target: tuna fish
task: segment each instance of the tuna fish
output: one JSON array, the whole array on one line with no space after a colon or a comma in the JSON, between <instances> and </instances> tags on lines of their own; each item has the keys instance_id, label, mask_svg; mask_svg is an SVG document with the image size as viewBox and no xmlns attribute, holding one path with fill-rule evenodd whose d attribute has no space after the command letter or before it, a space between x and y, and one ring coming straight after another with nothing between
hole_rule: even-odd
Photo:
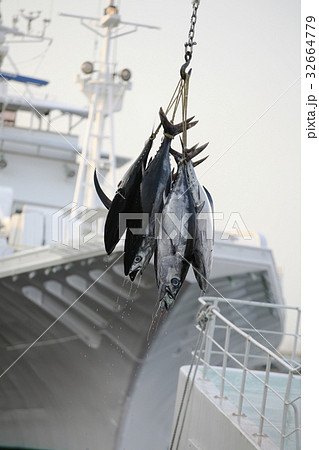
<instances>
[{"instance_id":1,"label":"tuna fish","mask_svg":"<svg viewBox=\"0 0 319 450\"><path fill-rule=\"evenodd\" d=\"M207 147L208 143L200 147L195 146L190 149L183 149L183 153L185 154L187 179L189 188L193 199L196 213L196 218L194 242L194 251L192 260L192 264L195 276L202 292L205 293L207 289L208 281L211 275L212 268L213 246L214 231L213 212L213 202L210 194L206 189L202 187L197 178L194 168L195 164L190 160L197 155ZM180 153L170 150L178 163L183 157Z\"/></svg>"},{"instance_id":2,"label":"tuna fish","mask_svg":"<svg viewBox=\"0 0 319 450\"><path fill-rule=\"evenodd\" d=\"M143 175L141 186L141 204L143 213L149 213L148 226L143 237L139 236L135 238L131 235L130 240L134 250L130 254L130 258L126 258L126 250L124 261L126 275L128 273L132 281L133 281L138 272L142 272L148 264L154 252L155 241L154 237L155 221L156 214L162 211L164 198L167 197L171 187L171 171L169 153L171 142L175 136L183 131L183 123L175 125L169 122L164 112L161 107L159 114L164 131L164 138L160 147L154 158L149 164ZM186 121L186 128L188 129L194 126L198 122L192 122L193 117ZM139 250L135 251L137 245ZM130 266L129 270L126 269Z\"/></svg>"},{"instance_id":3,"label":"tuna fish","mask_svg":"<svg viewBox=\"0 0 319 450\"><path fill-rule=\"evenodd\" d=\"M138 272L143 273L143 271L148 264L153 254L154 246L155 244L154 231L152 231L152 234L147 234L142 241L139 249L135 256L135 258L129 272L129 275L132 281L133 281L135 277ZM198 165L206 159L206 157L198 161L192 163L194 167ZM172 175L172 178L175 179L177 175ZM152 223L152 230L154 230L154 223ZM172 153L174 152L171 148Z\"/></svg>"},{"instance_id":4,"label":"tuna fish","mask_svg":"<svg viewBox=\"0 0 319 450\"><path fill-rule=\"evenodd\" d=\"M142 178L142 173L145 169L148 156L153 144L154 136L152 135L147 141L140 155L129 168L120 182L107 216L105 227L104 239L106 252L110 255L121 238L120 225L120 214L132 212L141 212L136 210L136 203L135 199L139 196L139 189ZM98 191L99 195L103 203L103 201Z\"/></svg>"},{"instance_id":5,"label":"tuna fish","mask_svg":"<svg viewBox=\"0 0 319 450\"><path fill-rule=\"evenodd\" d=\"M195 231L195 208L192 196L188 186L185 161L180 161L178 168L177 175L162 212L161 235L157 237L156 253L155 258L159 301L161 310L168 309L172 306L188 272L190 263L192 261L194 249L194 242L193 238Z\"/></svg>"},{"instance_id":6,"label":"tuna fish","mask_svg":"<svg viewBox=\"0 0 319 450\"><path fill-rule=\"evenodd\" d=\"M200 200L203 205L201 211L197 214L196 219L195 244L192 264L194 273L202 293L206 292L208 286L208 282L211 276L212 270L213 255L214 233L213 208L213 202L210 194L204 186L200 190Z\"/></svg>"},{"instance_id":7,"label":"tuna fish","mask_svg":"<svg viewBox=\"0 0 319 450\"><path fill-rule=\"evenodd\" d=\"M171 186L171 170L169 157L169 153L172 139L177 135L183 131L183 122L175 125L168 120L162 108L161 107L159 113L164 132L164 138L159 149L154 158L145 171L141 185L141 202L143 211L150 214L162 211L161 210L163 205L163 193L167 196ZM197 121L192 122L193 117L192 117L186 121L186 128L188 129L196 125Z\"/></svg>"},{"instance_id":8,"label":"tuna fish","mask_svg":"<svg viewBox=\"0 0 319 450\"><path fill-rule=\"evenodd\" d=\"M127 260L131 260L133 256L134 262L139 261L139 258L134 258L139 249L143 236L134 235L128 227L126 234L125 244L124 267L124 271L126 276L130 267L127 263ZM108 210L111 208L112 202L104 192L101 187L98 180L96 170L94 172L94 184L98 195L101 201ZM139 223L135 224L133 220L128 221L128 226L135 227L139 227ZM135 278L135 277L139 270L137 270L135 275L130 275L132 282Z\"/></svg>"}]
</instances>

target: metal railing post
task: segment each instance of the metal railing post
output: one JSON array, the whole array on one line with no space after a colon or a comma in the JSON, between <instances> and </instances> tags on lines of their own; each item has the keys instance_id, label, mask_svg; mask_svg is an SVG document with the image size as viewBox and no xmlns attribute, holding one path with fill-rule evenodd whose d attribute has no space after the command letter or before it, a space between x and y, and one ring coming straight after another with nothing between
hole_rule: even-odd
<instances>
[{"instance_id":1,"label":"metal railing post","mask_svg":"<svg viewBox=\"0 0 319 450\"><path fill-rule=\"evenodd\" d=\"M295 434L296 443L296 450L300 450L300 423L298 406L294 403L301 397L294 395L291 400L292 393L291 389L293 376L299 374L300 365L296 367L296 362L292 364L274 348L270 349L252 337L247 330L238 326L222 315L217 306L218 302L225 303L252 304L248 301L227 299L217 299L213 297L206 299L201 296L200 301L204 306L213 305L206 311L211 313L207 315L208 319L205 352L203 356L203 373L205 378L210 370L220 378L220 385L215 383L219 393L216 397L221 399L225 398L226 385L238 393L235 416L243 416L244 400L251 407L259 417L257 432L252 435L256 438L256 445L262 446L264 437L266 437L265 426L269 426L278 433L276 444L281 450L285 450L288 436ZM256 356L251 347L260 351L266 356L266 367L264 371L264 377L258 376L254 371L249 369L249 358ZM288 374L285 383L285 393L274 385L271 375L271 365L273 361L279 364ZM297 351L297 346L300 338L299 331L301 313L299 308L280 305L267 305L269 307L293 310L297 312L295 332L287 334L294 339L292 353L293 360ZM252 402L247 394L248 385L247 380L247 372L252 377L260 382L263 386L259 391L263 398L258 397L258 403L262 400L259 408L255 398ZM269 391L279 399L284 408L280 407L281 423L277 424L270 416L267 406L272 398L268 396ZM226 378L229 359L234 362L242 369L240 386L230 377ZM232 332L232 339L243 337L242 351L232 350L230 342ZM294 411L294 430L287 432L287 420L290 405ZM211 359L211 354L222 354L222 365L218 364L219 368L214 368ZM225 333L223 337L219 338L221 332ZM266 303L261 305L266 308ZM215 352L215 345L218 350ZM215 339L214 334L218 335Z\"/></svg>"},{"instance_id":2,"label":"metal railing post","mask_svg":"<svg viewBox=\"0 0 319 450\"><path fill-rule=\"evenodd\" d=\"M213 308L211 312L211 316L208 320L206 338L204 356L203 378L207 380L207 370L210 364L214 334L216 321L216 316L214 313L214 309L218 307L218 300L214 300Z\"/></svg>"},{"instance_id":3,"label":"metal railing post","mask_svg":"<svg viewBox=\"0 0 319 450\"><path fill-rule=\"evenodd\" d=\"M238 415L239 417L242 413L242 409L244 397L245 384L246 380L247 368L249 355L250 347L250 337L248 337L246 341L245 356L244 354L243 369L242 378L241 382L240 395L238 407Z\"/></svg>"},{"instance_id":4,"label":"metal railing post","mask_svg":"<svg viewBox=\"0 0 319 450\"><path fill-rule=\"evenodd\" d=\"M297 348L299 333L300 319L301 315L301 311L299 308L297 312L297 317L296 324L294 342L293 349L291 359L294 360L295 360Z\"/></svg>"},{"instance_id":5,"label":"metal railing post","mask_svg":"<svg viewBox=\"0 0 319 450\"><path fill-rule=\"evenodd\" d=\"M296 444L296 450L300 450L300 421L299 416L298 409L294 402L297 400L298 400L298 398L289 403L289 405L293 407L294 412L295 424Z\"/></svg>"},{"instance_id":6,"label":"metal railing post","mask_svg":"<svg viewBox=\"0 0 319 450\"><path fill-rule=\"evenodd\" d=\"M261 445L262 441L263 433L264 420L266 405L268 389L269 376L270 372L271 362L271 356L268 354L266 366L266 370L265 377L263 393L261 410L260 417L259 427L258 436L258 445Z\"/></svg>"},{"instance_id":7,"label":"metal railing post","mask_svg":"<svg viewBox=\"0 0 319 450\"><path fill-rule=\"evenodd\" d=\"M285 440L286 427L287 417L288 407L290 394L292 379L293 373L292 375L292 370L290 370L288 375L288 379L286 389L284 400L283 412L282 417L281 440L280 441L280 450L284 450Z\"/></svg>"},{"instance_id":8,"label":"metal railing post","mask_svg":"<svg viewBox=\"0 0 319 450\"><path fill-rule=\"evenodd\" d=\"M225 375L226 375L227 359L228 355L227 354L229 349L230 335L231 329L229 325L227 325L225 340L224 354L223 358L222 373L221 383L220 392L220 397L222 398L224 395Z\"/></svg>"}]
</instances>

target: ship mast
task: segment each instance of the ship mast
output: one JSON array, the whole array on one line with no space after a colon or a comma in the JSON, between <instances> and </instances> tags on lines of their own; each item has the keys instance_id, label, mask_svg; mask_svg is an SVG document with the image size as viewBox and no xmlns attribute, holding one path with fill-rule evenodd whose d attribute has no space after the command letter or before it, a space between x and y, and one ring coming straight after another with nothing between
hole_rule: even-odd
<instances>
[{"instance_id":1,"label":"ship mast","mask_svg":"<svg viewBox=\"0 0 319 450\"><path fill-rule=\"evenodd\" d=\"M114 113L121 110L125 91L131 88L130 77L130 71L126 68L119 73L115 72L116 65L111 60L111 47L114 39L136 31L138 27L158 28L151 26L122 21L117 8L112 0L108 0L108 4L101 19L84 16L65 14L60 15L81 19L81 24L103 38L100 59L97 65L87 61L82 64L82 70L86 76L85 78L77 77L81 89L87 96L90 104L87 123L82 145L82 153L79 159L79 166L73 201L77 205L84 205L90 208L98 208L99 204L93 185L94 168L104 178L103 189L111 195L115 192L117 183L116 178L116 158L114 136ZM132 28L127 31L122 31L124 25ZM106 181L109 173L111 182ZM121 24L121 34L118 32Z\"/></svg>"}]
</instances>

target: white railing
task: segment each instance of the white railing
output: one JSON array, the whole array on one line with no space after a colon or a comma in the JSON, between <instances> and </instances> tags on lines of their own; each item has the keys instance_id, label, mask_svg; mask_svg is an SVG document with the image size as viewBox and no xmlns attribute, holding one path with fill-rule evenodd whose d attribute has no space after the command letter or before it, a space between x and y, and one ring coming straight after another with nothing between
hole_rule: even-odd
<instances>
[{"instance_id":1,"label":"white railing","mask_svg":"<svg viewBox=\"0 0 319 450\"><path fill-rule=\"evenodd\" d=\"M295 361L298 346L300 338L299 332L300 322L300 308L282 305L212 297L208 298L202 297L199 300L206 309L206 316L208 320L205 336L206 340L204 350L199 359L203 364L202 372L204 379L212 379L219 390L218 398L232 397L231 401L237 409L235 414L238 418L252 415L257 418L258 430L254 437L258 446L262 448L263 438L271 435L271 439L278 445L281 450L293 448L300 450L300 420L298 406L300 399L300 390L291 387L300 380L300 364ZM221 314L218 304L227 303L237 310L240 305L249 305L254 308L271 308L295 314L295 332L290 333L260 329L256 330L250 323L248 328L239 328ZM278 342L278 335L287 336L293 339L291 355L284 357L271 344L272 334ZM252 361L256 362L256 358L260 358L261 364L265 364L265 371L250 369ZM252 382L258 385L258 396L254 398L249 394L249 386ZM232 351L230 342L242 341L241 350ZM275 403L276 415L280 412L281 417L274 419L270 403ZM286 373L278 378L271 369L273 363L279 372ZM239 369L236 373L237 387L231 375L233 368ZM222 356L222 365L218 367L214 366L214 358L219 360ZM262 343L252 337L253 332L262 338ZM274 379L280 379L280 387L274 385Z\"/></svg>"}]
</instances>

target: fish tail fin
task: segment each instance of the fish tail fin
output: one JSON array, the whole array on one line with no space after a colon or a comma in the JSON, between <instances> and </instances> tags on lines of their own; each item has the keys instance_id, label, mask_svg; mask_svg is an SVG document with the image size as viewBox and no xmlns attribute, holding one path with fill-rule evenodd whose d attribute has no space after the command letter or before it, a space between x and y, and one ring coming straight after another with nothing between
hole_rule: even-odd
<instances>
[{"instance_id":1,"label":"fish tail fin","mask_svg":"<svg viewBox=\"0 0 319 450\"><path fill-rule=\"evenodd\" d=\"M198 144L195 145L189 149L185 148L183 141L180 139L183 152L183 154L186 160L189 161L191 160L198 155L207 147L209 143L206 143L199 147L198 148ZM193 163L194 167L204 161L208 156L198 161Z\"/></svg>"},{"instance_id":2,"label":"fish tail fin","mask_svg":"<svg viewBox=\"0 0 319 450\"><path fill-rule=\"evenodd\" d=\"M108 210L110 209L112 202L103 191L99 183L97 176L96 169L94 171L94 183L96 191L101 201Z\"/></svg>"},{"instance_id":3,"label":"fish tail fin","mask_svg":"<svg viewBox=\"0 0 319 450\"><path fill-rule=\"evenodd\" d=\"M197 161L195 161L193 162L193 166L195 167L202 163L203 162L207 159L209 155L207 155L207 156Z\"/></svg>"},{"instance_id":4,"label":"fish tail fin","mask_svg":"<svg viewBox=\"0 0 319 450\"><path fill-rule=\"evenodd\" d=\"M189 149L185 149L186 154L189 159L189 160L194 158L194 157L198 155L207 147L209 143L208 142L202 145L203 146L198 147L198 144Z\"/></svg>"},{"instance_id":5,"label":"fish tail fin","mask_svg":"<svg viewBox=\"0 0 319 450\"><path fill-rule=\"evenodd\" d=\"M184 128L184 123L174 124L169 121L167 117L162 108L161 107L159 113L161 122L165 133L170 136L174 137L182 132ZM186 120L186 129L189 129L196 125L199 121L191 121L193 120L195 116L192 116L192 117Z\"/></svg>"}]
</instances>

